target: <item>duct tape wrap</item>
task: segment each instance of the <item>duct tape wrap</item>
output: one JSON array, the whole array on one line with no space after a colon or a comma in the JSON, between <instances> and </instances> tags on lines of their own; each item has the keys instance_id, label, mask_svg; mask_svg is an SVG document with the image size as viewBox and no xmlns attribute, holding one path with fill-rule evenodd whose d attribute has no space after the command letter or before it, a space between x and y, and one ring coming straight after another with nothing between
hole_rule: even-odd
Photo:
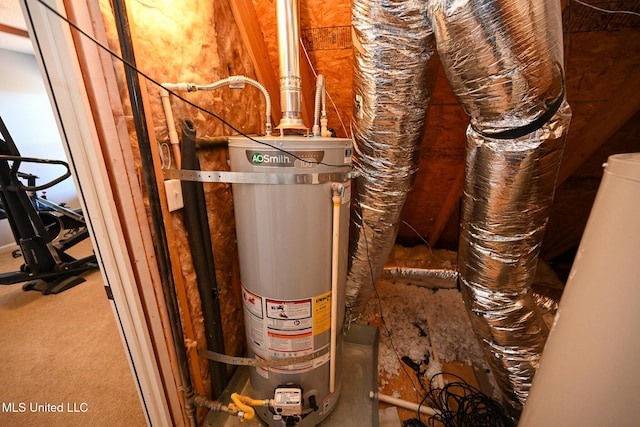
<instances>
[{"instance_id":1,"label":"duct tape wrap","mask_svg":"<svg viewBox=\"0 0 640 427\"><path fill-rule=\"evenodd\" d=\"M354 34L354 86L355 104L353 124L354 148L354 167L359 175L354 181L354 211L351 216L350 270L348 275L346 289L347 320L351 321L360 314L370 296L373 284L379 277L396 238L401 212L414 180L418 165L418 154L429 104L434 73L434 47L433 34L424 11L427 1L353 0L352 5L352 22Z\"/></svg>"},{"instance_id":2,"label":"duct tape wrap","mask_svg":"<svg viewBox=\"0 0 640 427\"><path fill-rule=\"evenodd\" d=\"M474 330L483 343L486 357L491 366L501 390L514 415L518 415L526 400L546 339L548 332L531 290L540 249L553 197L555 184L571 114L568 104L564 103L552 120L536 132L515 140L496 140L482 136L472 129L468 129L467 173L464 187L459 250L459 278L464 301L470 316Z\"/></svg>"},{"instance_id":3,"label":"duct tape wrap","mask_svg":"<svg viewBox=\"0 0 640 427\"><path fill-rule=\"evenodd\" d=\"M502 131L523 128L536 119L543 117L554 103L562 102L563 84L563 55L560 1L531 0L527 1L495 0L432 0L429 4L429 12L437 39L438 49L445 73L453 90L476 130L484 134L494 134ZM540 125L552 117L552 112Z\"/></svg>"},{"instance_id":4,"label":"duct tape wrap","mask_svg":"<svg viewBox=\"0 0 640 427\"><path fill-rule=\"evenodd\" d=\"M542 313L553 315L555 315L557 311L560 299L562 295L562 290L555 289L543 286L536 286L535 283L532 287L532 295L535 303Z\"/></svg>"}]
</instances>

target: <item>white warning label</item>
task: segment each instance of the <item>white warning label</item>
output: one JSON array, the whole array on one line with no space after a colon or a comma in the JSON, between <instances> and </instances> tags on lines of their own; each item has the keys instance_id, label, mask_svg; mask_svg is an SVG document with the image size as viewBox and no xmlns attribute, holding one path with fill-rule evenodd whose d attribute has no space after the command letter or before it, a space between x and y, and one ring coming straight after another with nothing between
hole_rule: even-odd
<instances>
[{"instance_id":1,"label":"white warning label","mask_svg":"<svg viewBox=\"0 0 640 427\"><path fill-rule=\"evenodd\" d=\"M298 300L292 301L280 301L267 299L267 317L274 319L303 319L311 317L311 299Z\"/></svg>"},{"instance_id":2,"label":"white warning label","mask_svg":"<svg viewBox=\"0 0 640 427\"><path fill-rule=\"evenodd\" d=\"M265 359L282 359L307 355L314 352L314 336L327 330L330 311L330 293L317 296L313 298L294 300L283 300L269 299L247 290L243 285L242 289L247 339L250 347L258 358ZM289 366L274 368L256 368L259 374L267 378L269 371L285 373L298 373L308 371L328 362L328 355L323 355L313 360Z\"/></svg>"},{"instance_id":3,"label":"white warning label","mask_svg":"<svg viewBox=\"0 0 640 427\"><path fill-rule=\"evenodd\" d=\"M305 354L309 351L313 349L313 336L312 331L294 334L288 334L276 333L272 331L268 331L269 341L269 350L273 351L275 356L281 356L277 353L286 352L288 357L293 357Z\"/></svg>"}]
</instances>

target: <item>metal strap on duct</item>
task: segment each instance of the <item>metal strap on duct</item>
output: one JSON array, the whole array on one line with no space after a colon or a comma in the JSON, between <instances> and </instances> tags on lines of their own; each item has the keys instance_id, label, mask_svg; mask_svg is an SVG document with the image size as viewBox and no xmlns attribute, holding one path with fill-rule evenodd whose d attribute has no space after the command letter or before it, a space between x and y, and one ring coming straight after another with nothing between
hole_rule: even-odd
<instances>
[{"instance_id":1,"label":"metal strap on duct","mask_svg":"<svg viewBox=\"0 0 640 427\"><path fill-rule=\"evenodd\" d=\"M335 182L347 182L356 175L352 172L345 172L294 174L270 173L234 172L224 171L207 171L177 170L164 170L164 179L177 179L185 181L243 184L289 185L298 184L310 184L314 185Z\"/></svg>"},{"instance_id":2,"label":"metal strap on duct","mask_svg":"<svg viewBox=\"0 0 640 427\"><path fill-rule=\"evenodd\" d=\"M353 0L352 5L352 22L354 34L354 90L355 102L353 116L354 168L361 175L354 180L354 202L356 207L351 216L351 237L349 252L351 263L346 286L347 321L355 319L363 309L371 294L373 281L379 278L397 235L401 213L408 194L412 187L418 164L418 152L422 138L435 70L433 34L424 10L427 1Z\"/></svg>"}]
</instances>

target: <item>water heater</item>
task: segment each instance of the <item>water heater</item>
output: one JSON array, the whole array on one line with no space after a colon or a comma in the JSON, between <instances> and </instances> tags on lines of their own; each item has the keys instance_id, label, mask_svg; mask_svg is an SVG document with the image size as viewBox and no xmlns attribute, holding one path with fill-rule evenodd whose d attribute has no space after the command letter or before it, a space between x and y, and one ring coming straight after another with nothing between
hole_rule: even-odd
<instances>
[{"instance_id":1,"label":"water heater","mask_svg":"<svg viewBox=\"0 0 640 427\"><path fill-rule=\"evenodd\" d=\"M256 408L256 413L271 426L314 426L327 416L336 404L340 389L340 335L344 314L344 293L347 269L351 161L352 143L351 139L296 136L249 138L231 136L229 144L231 171L251 176L250 183L233 183L233 193L243 299L245 329L249 355L259 360L308 359L291 365L251 368L250 381L257 399L271 399L273 406Z\"/></svg>"},{"instance_id":2,"label":"water heater","mask_svg":"<svg viewBox=\"0 0 640 427\"><path fill-rule=\"evenodd\" d=\"M522 427L553 426L571 427L594 426L636 426L640 418L637 391L640 375L638 356L640 352L640 267L638 256L640 246L640 152L611 155L605 165L604 173L575 259L528 398L518 425Z\"/></svg>"}]
</instances>

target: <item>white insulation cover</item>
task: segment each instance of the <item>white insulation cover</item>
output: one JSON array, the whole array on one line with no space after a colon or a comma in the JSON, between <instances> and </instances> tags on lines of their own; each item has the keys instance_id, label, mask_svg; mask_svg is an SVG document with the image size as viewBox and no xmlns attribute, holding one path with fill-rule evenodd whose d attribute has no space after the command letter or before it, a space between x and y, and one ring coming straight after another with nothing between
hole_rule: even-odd
<instances>
[{"instance_id":1,"label":"white insulation cover","mask_svg":"<svg viewBox=\"0 0 640 427\"><path fill-rule=\"evenodd\" d=\"M636 426L640 417L637 388L640 381L640 327L640 265L638 258L640 247L640 153L614 155L610 157L586 227L542 357L540 366L519 424L523 427L552 426L574 427L591 426Z\"/></svg>"}]
</instances>

